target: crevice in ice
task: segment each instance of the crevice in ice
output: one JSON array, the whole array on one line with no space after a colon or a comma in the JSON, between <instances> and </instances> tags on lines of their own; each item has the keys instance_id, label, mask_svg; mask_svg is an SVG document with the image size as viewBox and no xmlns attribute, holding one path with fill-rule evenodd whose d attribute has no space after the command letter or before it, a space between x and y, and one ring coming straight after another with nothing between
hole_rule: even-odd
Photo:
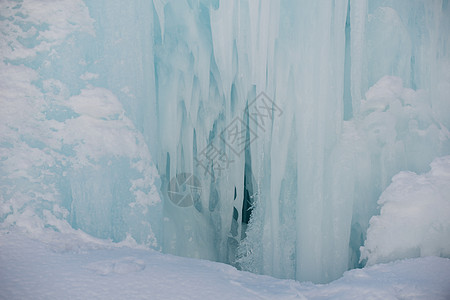
<instances>
[{"instance_id":1,"label":"crevice in ice","mask_svg":"<svg viewBox=\"0 0 450 300\"><path fill-rule=\"evenodd\" d=\"M344 120L350 120L353 116L352 100L351 89L351 36L350 13L350 0L349 0L347 4L347 13L345 27L345 51L344 74L344 92L343 96L344 108Z\"/></svg>"},{"instance_id":2,"label":"crevice in ice","mask_svg":"<svg viewBox=\"0 0 450 300\"><path fill-rule=\"evenodd\" d=\"M348 269L360 268L364 267L365 263L365 261L360 261L360 247L364 245L365 236L364 231L361 225L357 222L358 223L352 224L351 228L349 248L349 262Z\"/></svg>"},{"instance_id":3,"label":"crevice in ice","mask_svg":"<svg viewBox=\"0 0 450 300\"><path fill-rule=\"evenodd\" d=\"M170 155L167 151L166 156L166 166L165 175L165 179L167 183L170 181Z\"/></svg>"},{"instance_id":4,"label":"crevice in ice","mask_svg":"<svg viewBox=\"0 0 450 300\"><path fill-rule=\"evenodd\" d=\"M247 126L246 129L246 136L245 140L246 146L245 152L244 181L243 200L242 211L242 217L241 224L242 222L241 235L241 239L244 239L246 236L246 232L248 224L250 220L253 208L253 198L254 194L253 183L253 179L251 159L250 142L249 114L248 105L247 106L245 117Z\"/></svg>"},{"instance_id":5,"label":"crevice in ice","mask_svg":"<svg viewBox=\"0 0 450 300\"><path fill-rule=\"evenodd\" d=\"M239 213L236 207L237 206L234 206L232 216L230 230L227 240L227 259L228 263L233 264L235 264L236 258L236 252L239 245L238 237L239 231L238 233L239 227ZM237 204L236 200L237 198L237 189L235 185L234 190L233 205Z\"/></svg>"},{"instance_id":6,"label":"crevice in ice","mask_svg":"<svg viewBox=\"0 0 450 300\"><path fill-rule=\"evenodd\" d=\"M251 215L253 208L253 187L252 180L251 167L246 163L245 167L244 182L244 193L243 197L242 216L242 225L241 238L245 238L246 236L246 231Z\"/></svg>"}]
</instances>

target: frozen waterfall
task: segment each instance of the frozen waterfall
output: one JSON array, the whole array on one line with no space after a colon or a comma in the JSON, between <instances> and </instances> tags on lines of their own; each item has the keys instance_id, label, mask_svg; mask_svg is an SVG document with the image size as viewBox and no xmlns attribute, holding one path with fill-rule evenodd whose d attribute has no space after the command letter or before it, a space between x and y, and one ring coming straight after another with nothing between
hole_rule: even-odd
<instances>
[{"instance_id":1,"label":"frozen waterfall","mask_svg":"<svg viewBox=\"0 0 450 300\"><path fill-rule=\"evenodd\" d=\"M3 225L69 231L76 228L97 237L121 241L128 238L167 253L224 262L252 272L305 281L328 282L340 277L347 269L364 266L359 247L364 245L371 217L380 214L377 200L390 184L393 176L401 171L427 173L433 159L450 154L450 8L447 1L429 0L400 1L362 0L305 1L289 0L138 0L133 2L62 0L46 7L33 0L1 2L0 131L0 221Z\"/></svg>"}]
</instances>

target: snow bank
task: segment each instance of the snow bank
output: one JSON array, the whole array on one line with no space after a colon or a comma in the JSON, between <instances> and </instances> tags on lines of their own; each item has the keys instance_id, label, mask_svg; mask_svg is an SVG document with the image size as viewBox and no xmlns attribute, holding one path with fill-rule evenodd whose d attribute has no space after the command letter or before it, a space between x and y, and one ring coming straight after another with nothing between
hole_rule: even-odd
<instances>
[{"instance_id":1,"label":"snow bank","mask_svg":"<svg viewBox=\"0 0 450 300\"><path fill-rule=\"evenodd\" d=\"M392 261L398 259L433 255L437 256L450 257L450 155L435 159L431 164L431 170L427 173L419 175L412 172L401 172L392 178L392 183L383 193L378 202L381 207L380 215L371 218L365 245L361 249L361 259L367 259L367 264L372 265L376 263Z\"/></svg>"},{"instance_id":2,"label":"snow bank","mask_svg":"<svg viewBox=\"0 0 450 300\"><path fill-rule=\"evenodd\" d=\"M13 231L0 231L0 299L129 299L285 299L447 299L450 295L450 259L432 257L412 259L345 272L343 278L326 285L317 285L286 280L239 271L228 265L207 261L182 258L147 250L115 246L111 244L79 240L80 247L75 247L75 239L70 239L60 234L48 237L45 242L32 239Z\"/></svg>"}]
</instances>

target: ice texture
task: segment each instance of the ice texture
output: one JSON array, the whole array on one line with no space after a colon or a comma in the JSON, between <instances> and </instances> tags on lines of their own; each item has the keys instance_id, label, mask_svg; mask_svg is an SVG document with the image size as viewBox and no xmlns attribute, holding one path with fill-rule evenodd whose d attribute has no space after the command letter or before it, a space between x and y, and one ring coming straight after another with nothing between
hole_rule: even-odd
<instances>
[{"instance_id":1,"label":"ice texture","mask_svg":"<svg viewBox=\"0 0 450 300\"><path fill-rule=\"evenodd\" d=\"M328 282L341 276L349 268L362 267L360 248L365 242L370 218L380 213L377 201L395 174L404 171L427 173L433 159L450 154L450 58L449 49L450 8L447 1L432 0L395 1L373 0L306 1L288 0L164 0L123 2L100 0L61 0L47 6L36 0L13 1L1 1L0 124L0 220L3 226L20 226L34 233L36 228L70 231L77 228L94 236L118 242L127 239L173 254L228 263L244 270L303 281ZM181 178L197 178L187 187L197 193L184 206L176 205L171 197L190 183ZM378 255L369 245L382 240L370 237L364 249ZM401 257L389 254L383 261Z\"/></svg>"},{"instance_id":2,"label":"ice texture","mask_svg":"<svg viewBox=\"0 0 450 300\"><path fill-rule=\"evenodd\" d=\"M129 237L142 244L158 248L157 237L161 220L161 202L158 189L159 177L142 134L136 128L116 96L108 89L88 84L82 81L98 78L98 74L86 72L81 50L87 51L82 42L94 38L93 20L89 16L88 9L82 1L58 1L53 5L43 5L38 1L26 1L19 3L5 1L1 3L2 25L2 60L0 64L0 133L0 177L1 200L0 219L4 227L16 225L35 235L50 228L60 232L72 232L79 229L94 236L115 241L122 241ZM66 49L79 40L72 52Z\"/></svg>"}]
</instances>

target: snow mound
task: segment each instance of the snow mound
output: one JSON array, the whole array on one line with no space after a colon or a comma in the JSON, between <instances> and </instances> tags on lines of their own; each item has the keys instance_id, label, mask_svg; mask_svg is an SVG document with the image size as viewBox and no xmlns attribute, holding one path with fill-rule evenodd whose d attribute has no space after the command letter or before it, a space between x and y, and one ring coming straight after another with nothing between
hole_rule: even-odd
<instances>
[{"instance_id":1,"label":"snow mound","mask_svg":"<svg viewBox=\"0 0 450 300\"><path fill-rule=\"evenodd\" d=\"M346 272L342 278L325 285L281 279L239 271L229 265L213 262L172 256L155 251L125 247L104 243L95 247L84 247L84 241L78 240L80 251L66 251L53 246L59 244L65 239L64 235L50 235L46 241L33 239L16 231L2 231L0 233L0 299L151 299L293 299L443 299L450 299L450 259L431 257L410 259L353 270Z\"/></svg>"},{"instance_id":2,"label":"snow mound","mask_svg":"<svg viewBox=\"0 0 450 300\"><path fill-rule=\"evenodd\" d=\"M381 207L380 215L371 218L366 240L364 247L361 247L361 260L367 259L367 264L372 265L376 263L392 261L396 259L429 256L437 256L450 257L450 156L445 156L434 160L431 164L431 170L427 173L421 175L411 172L401 172L393 177L391 184L382 194L378 202Z\"/></svg>"}]
</instances>

